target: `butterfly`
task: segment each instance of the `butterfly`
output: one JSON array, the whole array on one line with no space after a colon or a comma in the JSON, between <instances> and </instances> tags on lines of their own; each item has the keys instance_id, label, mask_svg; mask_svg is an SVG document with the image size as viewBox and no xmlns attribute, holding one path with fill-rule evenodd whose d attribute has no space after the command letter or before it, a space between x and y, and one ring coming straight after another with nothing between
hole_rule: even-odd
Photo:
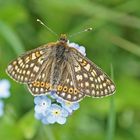
<instances>
[{"instance_id":1,"label":"butterfly","mask_svg":"<svg viewBox=\"0 0 140 140\"><path fill-rule=\"evenodd\" d=\"M72 102L80 101L82 99L86 96L97 97L103 97L108 95L112 95L115 91L115 85L111 79L100 68L81 53L76 49L70 46L69 46L67 37L65 34L61 34L58 41L49 43L27 52L11 62L8 66L6 70L10 77L20 83L26 84L28 88L32 95L37 96L47 94L51 91L55 91L57 95L65 100Z\"/></svg>"}]
</instances>

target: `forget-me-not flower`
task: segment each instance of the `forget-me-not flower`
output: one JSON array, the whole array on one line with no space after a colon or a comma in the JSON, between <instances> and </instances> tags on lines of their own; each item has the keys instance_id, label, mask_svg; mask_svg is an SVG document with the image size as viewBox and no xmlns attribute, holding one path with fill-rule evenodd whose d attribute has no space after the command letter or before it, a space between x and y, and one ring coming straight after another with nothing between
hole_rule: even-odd
<instances>
[{"instance_id":1,"label":"forget-me-not flower","mask_svg":"<svg viewBox=\"0 0 140 140\"><path fill-rule=\"evenodd\" d=\"M62 107L66 109L70 114L75 110L77 110L79 107L79 103L78 102L74 102L66 101L61 98L58 98L57 101L58 102L60 103Z\"/></svg>"},{"instance_id":2,"label":"forget-me-not flower","mask_svg":"<svg viewBox=\"0 0 140 140\"><path fill-rule=\"evenodd\" d=\"M3 98L8 98L10 95L10 82L8 81L9 80L4 79L0 80L0 115L1 117L4 113L4 105Z\"/></svg>"},{"instance_id":3,"label":"forget-me-not flower","mask_svg":"<svg viewBox=\"0 0 140 140\"><path fill-rule=\"evenodd\" d=\"M51 124L52 124L56 122L60 124L64 124L66 121L66 117L68 116L68 112L63 108L60 106L56 104L52 104L48 111L46 112L47 116L47 121Z\"/></svg>"},{"instance_id":4,"label":"forget-me-not flower","mask_svg":"<svg viewBox=\"0 0 140 140\"><path fill-rule=\"evenodd\" d=\"M51 99L50 99L45 95L41 96L39 96L35 97L34 101L35 105L35 112L37 113L36 115L37 119L40 115L41 118L41 115L44 115L48 107L49 108L51 105Z\"/></svg>"},{"instance_id":5,"label":"forget-me-not flower","mask_svg":"<svg viewBox=\"0 0 140 140\"><path fill-rule=\"evenodd\" d=\"M86 56L86 52L84 51L86 51L84 46L79 46L78 44L74 43L69 43L69 46L75 48L76 49L85 56Z\"/></svg>"},{"instance_id":6,"label":"forget-me-not flower","mask_svg":"<svg viewBox=\"0 0 140 140\"><path fill-rule=\"evenodd\" d=\"M0 80L0 98L8 98L10 95L10 90L9 92L10 86L10 82L8 80L4 79L2 80Z\"/></svg>"}]
</instances>

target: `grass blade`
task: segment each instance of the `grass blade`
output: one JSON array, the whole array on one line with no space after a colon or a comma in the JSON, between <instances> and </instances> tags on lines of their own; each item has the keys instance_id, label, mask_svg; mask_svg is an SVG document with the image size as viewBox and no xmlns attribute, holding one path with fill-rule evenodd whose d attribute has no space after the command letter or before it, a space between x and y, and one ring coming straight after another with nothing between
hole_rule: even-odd
<instances>
[{"instance_id":1,"label":"grass blade","mask_svg":"<svg viewBox=\"0 0 140 140\"><path fill-rule=\"evenodd\" d=\"M5 39L11 46L17 55L18 55L24 52L24 50L25 52L24 47L19 38L9 26L4 23L5 22L0 21L0 32L1 34Z\"/></svg>"},{"instance_id":2,"label":"grass blade","mask_svg":"<svg viewBox=\"0 0 140 140\"><path fill-rule=\"evenodd\" d=\"M115 111L115 107L114 96L109 97L111 98L110 101L110 109L108 118L107 131L107 139L105 140L113 140L115 135L115 118L116 114ZM114 76L113 71L113 67L111 64L111 78L113 79Z\"/></svg>"}]
</instances>

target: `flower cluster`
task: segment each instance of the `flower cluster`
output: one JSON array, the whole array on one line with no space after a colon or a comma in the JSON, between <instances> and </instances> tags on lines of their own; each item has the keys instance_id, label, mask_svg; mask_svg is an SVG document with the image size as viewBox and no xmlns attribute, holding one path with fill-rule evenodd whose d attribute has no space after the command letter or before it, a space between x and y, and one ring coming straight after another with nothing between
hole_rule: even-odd
<instances>
[{"instance_id":1,"label":"flower cluster","mask_svg":"<svg viewBox=\"0 0 140 140\"><path fill-rule=\"evenodd\" d=\"M56 123L63 124L66 122L66 118L73 113L73 111L77 110L79 107L79 103L77 102L72 102L66 101L61 98L57 96L56 92L52 91L53 92L48 93L45 95L37 96L34 98L35 108L35 118L42 121L43 124L52 124ZM69 43L69 46L74 48L76 49L85 56L86 55L85 50L86 49L82 46L78 46L80 45L73 43Z\"/></svg>"},{"instance_id":2,"label":"flower cluster","mask_svg":"<svg viewBox=\"0 0 140 140\"><path fill-rule=\"evenodd\" d=\"M45 124L52 124L56 122L60 124L64 124L66 121L66 117L68 117L73 111L78 109L79 107L79 103L74 103L66 101L65 101L62 99L58 98L55 100L53 100L53 99L49 97L51 96L43 95L42 96L38 96L34 98L35 108L35 117L40 120Z\"/></svg>"},{"instance_id":3,"label":"flower cluster","mask_svg":"<svg viewBox=\"0 0 140 140\"><path fill-rule=\"evenodd\" d=\"M2 116L4 112L4 105L3 98L8 98L10 95L10 90L9 92L10 86L10 84L8 80L4 79L2 80L0 80L0 116Z\"/></svg>"}]
</instances>

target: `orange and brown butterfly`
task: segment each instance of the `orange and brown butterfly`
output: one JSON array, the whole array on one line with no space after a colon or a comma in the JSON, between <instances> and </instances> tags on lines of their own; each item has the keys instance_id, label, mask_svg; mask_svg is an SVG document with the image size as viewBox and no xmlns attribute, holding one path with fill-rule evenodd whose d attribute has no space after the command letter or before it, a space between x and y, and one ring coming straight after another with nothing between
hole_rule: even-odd
<instances>
[{"instance_id":1,"label":"orange and brown butterfly","mask_svg":"<svg viewBox=\"0 0 140 140\"><path fill-rule=\"evenodd\" d=\"M98 97L103 97L108 95L112 95L115 91L115 86L112 80L96 65L76 49L70 46L68 42L66 34L61 34L60 39L56 42L49 43L27 52L11 62L8 66L6 70L10 77L19 82L27 85L30 92L35 96L46 94L50 91L55 91L57 95L65 100L73 102L82 100L85 96Z\"/></svg>"}]
</instances>

